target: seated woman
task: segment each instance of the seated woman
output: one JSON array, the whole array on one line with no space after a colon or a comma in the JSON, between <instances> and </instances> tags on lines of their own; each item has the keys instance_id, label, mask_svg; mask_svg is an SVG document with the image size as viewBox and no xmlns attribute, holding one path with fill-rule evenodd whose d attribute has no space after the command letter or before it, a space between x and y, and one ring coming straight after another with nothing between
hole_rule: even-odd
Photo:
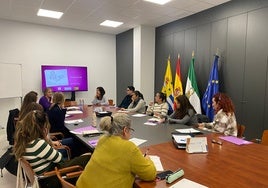
<instances>
[{"instance_id":1,"label":"seated woman","mask_svg":"<svg viewBox=\"0 0 268 188\"><path fill-rule=\"evenodd\" d=\"M93 105L108 105L108 102L105 96L103 95L105 95L105 91L103 87L97 87L96 92L96 94L92 102Z\"/></svg>"},{"instance_id":2,"label":"seated woman","mask_svg":"<svg viewBox=\"0 0 268 188\"><path fill-rule=\"evenodd\" d=\"M35 110L28 113L22 120L17 123L15 135L15 144L13 149L16 159L24 158L29 162L34 172L38 175L40 175L48 171L54 170L55 166L62 168L75 165L79 165L85 167L90 158L90 155L83 155L68 161L64 161L61 153L56 150L49 144L48 137L48 132L50 127L48 119L46 113L41 111ZM49 177L38 182L41 184L40 187L45 188L57 188L61 186L56 176Z\"/></svg>"},{"instance_id":3,"label":"seated woman","mask_svg":"<svg viewBox=\"0 0 268 188\"><path fill-rule=\"evenodd\" d=\"M129 112L145 113L145 104L146 104L143 98L143 96L140 92L136 90L136 91L133 92L132 97L132 101L128 107L127 109L123 109L121 110L125 110Z\"/></svg>"},{"instance_id":4,"label":"seated woman","mask_svg":"<svg viewBox=\"0 0 268 188\"><path fill-rule=\"evenodd\" d=\"M236 118L234 112L234 106L231 99L225 94L223 93L217 93L213 96L212 101L212 106L214 110L215 113L213 122L209 123L201 123L199 124L199 128L208 128L226 135L237 136L237 125Z\"/></svg>"},{"instance_id":5,"label":"seated woman","mask_svg":"<svg viewBox=\"0 0 268 188\"><path fill-rule=\"evenodd\" d=\"M75 150L74 143L72 138L63 138L59 141L60 140L54 141L50 139L50 134L48 134L48 139L51 145L55 148L57 148L61 146L62 145L66 145L73 151ZM37 110L42 112L44 111L43 107L39 104L35 102L32 102L23 108L20 115L18 119L18 121L20 121L30 112L34 110ZM63 155L66 159L68 156L65 150L63 150L59 149L59 150Z\"/></svg>"},{"instance_id":6,"label":"seated woman","mask_svg":"<svg viewBox=\"0 0 268 188\"><path fill-rule=\"evenodd\" d=\"M52 89L50 88L45 88L44 92L44 96L42 96L39 100L39 104L43 106L41 107L43 107L45 112L47 112L49 109L52 103L52 94L53 96Z\"/></svg>"},{"instance_id":7,"label":"seated woman","mask_svg":"<svg viewBox=\"0 0 268 188\"><path fill-rule=\"evenodd\" d=\"M175 98L176 108L174 112L168 117L168 122L170 123L174 123L183 124L191 126L199 124L198 123L196 115L195 117L196 112L192 105L190 103L188 98L184 95L180 95Z\"/></svg>"},{"instance_id":8,"label":"seated woman","mask_svg":"<svg viewBox=\"0 0 268 188\"><path fill-rule=\"evenodd\" d=\"M31 91L29 92L25 95L21 106L20 113L20 114L23 113L23 109L29 104L33 102L37 102L38 93L34 91Z\"/></svg>"},{"instance_id":9,"label":"seated woman","mask_svg":"<svg viewBox=\"0 0 268 188\"><path fill-rule=\"evenodd\" d=\"M157 94L156 92L155 99L155 103L151 102L149 106L148 107L146 114L149 115L153 115L153 116L161 119L166 118L168 111L168 105L166 101L166 95L164 93L160 92L158 92Z\"/></svg>"},{"instance_id":10,"label":"seated woman","mask_svg":"<svg viewBox=\"0 0 268 188\"><path fill-rule=\"evenodd\" d=\"M66 127L65 128L64 123L66 112L66 108L64 108L64 103L65 99L63 93L59 92L56 92L53 97L53 103L49 109L49 111L47 112L49 120L51 127L51 132L62 132L66 138L67 137L70 135L70 134Z\"/></svg>"},{"instance_id":11,"label":"seated woman","mask_svg":"<svg viewBox=\"0 0 268 188\"><path fill-rule=\"evenodd\" d=\"M122 101L118 106L120 108L127 108L130 104L132 101L132 95L135 90L135 87L133 86L128 86L126 90L127 94Z\"/></svg>"},{"instance_id":12,"label":"seated woman","mask_svg":"<svg viewBox=\"0 0 268 188\"><path fill-rule=\"evenodd\" d=\"M154 180L156 176L156 171L155 167L153 163L148 157L149 156L144 157L139 148L133 143L129 140L132 130L131 125L131 121L128 115L123 113L118 113L113 116L107 116L101 119L100 126L101 130L105 131L106 135L102 136L99 140L90 161L87 165L83 172L80 176L76 184L77 188L91 187L98 188L102 188L106 187L113 188L132 188L136 176L146 181Z\"/></svg>"}]
</instances>

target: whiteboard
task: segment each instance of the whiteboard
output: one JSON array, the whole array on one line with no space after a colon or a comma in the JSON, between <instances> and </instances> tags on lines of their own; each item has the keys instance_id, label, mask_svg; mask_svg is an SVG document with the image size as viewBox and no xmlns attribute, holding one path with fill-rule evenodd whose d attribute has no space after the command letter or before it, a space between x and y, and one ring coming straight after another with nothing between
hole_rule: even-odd
<instances>
[{"instance_id":1,"label":"whiteboard","mask_svg":"<svg viewBox=\"0 0 268 188\"><path fill-rule=\"evenodd\" d=\"M22 97L22 68L21 64L16 64L0 63L0 98L7 98Z\"/></svg>"}]
</instances>

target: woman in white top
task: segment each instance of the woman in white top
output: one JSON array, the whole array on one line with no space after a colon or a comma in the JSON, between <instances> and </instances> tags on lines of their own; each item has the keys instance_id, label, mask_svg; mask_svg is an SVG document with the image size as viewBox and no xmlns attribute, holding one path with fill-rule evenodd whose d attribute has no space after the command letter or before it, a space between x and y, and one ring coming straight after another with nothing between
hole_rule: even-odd
<instances>
[{"instance_id":1,"label":"woman in white top","mask_svg":"<svg viewBox=\"0 0 268 188\"><path fill-rule=\"evenodd\" d=\"M105 95L105 91L103 87L97 87L96 90L96 94L92 102L93 105L108 105L108 101L106 99L104 95Z\"/></svg>"},{"instance_id":2,"label":"woman in white top","mask_svg":"<svg viewBox=\"0 0 268 188\"><path fill-rule=\"evenodd\" d=\"M132 101L126 110L130 112L145 113L145 104L146 104L143 98L143 96L140 92L136 90L132 95Z\"/></svg>"},{"instance_id":3,"label":"woman in white top","mask_svg":"<svg viewBox=\"0 0 268 188\"><path fill-rule=\"evenodd\" d=\"M146 113L148 115L152 115L158 118L162 118L161 119L166 117L168 112L168 105L166 101L166 95L164 93L160 92L158 92L157 94L156 92L155 99L155 103L151 102L149 106Z\"/></svg>"}]
</instances>

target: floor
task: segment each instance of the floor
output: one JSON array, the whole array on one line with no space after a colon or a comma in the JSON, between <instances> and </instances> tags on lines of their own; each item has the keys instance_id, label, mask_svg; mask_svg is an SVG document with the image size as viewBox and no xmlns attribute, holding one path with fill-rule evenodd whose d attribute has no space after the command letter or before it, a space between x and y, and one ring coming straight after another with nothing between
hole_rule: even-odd
<instances>
[{"instance_id":1,"label":"floor","mask_svg":"<svg viewBox=\"0 0 268 188\"><path fill-rule=\"evenodd\" d=\"M1 187L6 188L15 188L16 186L16 176L15 176L11 174L4 168L2 172L3 172L3 177L0 177L0 183ZM0 126L0 156L2 156L6 151L9 147L8 140L7 142L6 130L5 128L1 128Z\"/></svg>"}]
</instances>

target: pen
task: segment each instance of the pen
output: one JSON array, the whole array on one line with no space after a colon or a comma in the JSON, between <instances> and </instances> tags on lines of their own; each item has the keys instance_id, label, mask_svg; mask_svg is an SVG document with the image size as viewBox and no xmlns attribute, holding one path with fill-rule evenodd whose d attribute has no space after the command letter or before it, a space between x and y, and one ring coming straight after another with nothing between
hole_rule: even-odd
<instances>
[{"instance_id":1,"label":"pen","mask_svg":"<svg viewBox=\"0 0 268 188\"><path fill-rule=\"evenodd\" d=\"M146 157L147 153L148 155L149 150L148 148L144 154L144 157Z\"/></svg>"}]
</instances>

